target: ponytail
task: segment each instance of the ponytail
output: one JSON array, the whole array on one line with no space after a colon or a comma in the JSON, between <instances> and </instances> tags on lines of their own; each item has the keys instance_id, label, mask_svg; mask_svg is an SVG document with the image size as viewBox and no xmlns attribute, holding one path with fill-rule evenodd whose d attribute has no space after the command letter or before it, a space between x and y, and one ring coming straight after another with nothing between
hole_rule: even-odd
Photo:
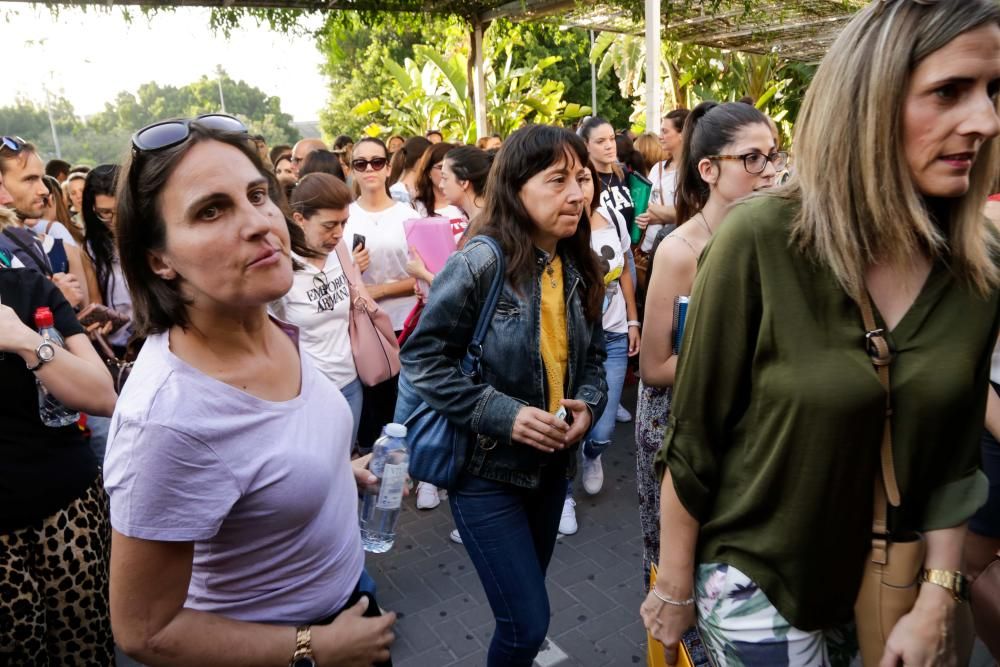
<instances>
[{"instance_id":1,"label":"ponytail","mask_svg":"<svg viewBox=\"0 0 1000 667\"><path fill-rule=\"evenodd\" d=\"M731 143L736 135L743 127L757 123L769 126L767 117L754 107L740 103L719 103L708 101L700 104L691 111L684 123L681 155L678 162L675 201L678 224L687 221L704 208L710 194L709 185L702 179L698 165L706 157L719 154L725 146Z\"/></svg>"}]
</instances>

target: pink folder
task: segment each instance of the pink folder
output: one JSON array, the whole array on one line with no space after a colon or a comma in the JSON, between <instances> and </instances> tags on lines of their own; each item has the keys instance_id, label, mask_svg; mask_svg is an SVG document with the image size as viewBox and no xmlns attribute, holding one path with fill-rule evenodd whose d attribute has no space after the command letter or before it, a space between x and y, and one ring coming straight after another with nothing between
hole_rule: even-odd
<instances>
[{"instance_id":1,"label":"pink folder","mask_svg":"<svg viewBox=\"0 0 1000 667\"><path fill-rule=\"evenodd\" d=\"M408 220L403 223L408 244L416 249L428 270L435 274L440 272L448 258L457 248L451 221L443 217L432 217Z\"/></svg>"}]
</instances>

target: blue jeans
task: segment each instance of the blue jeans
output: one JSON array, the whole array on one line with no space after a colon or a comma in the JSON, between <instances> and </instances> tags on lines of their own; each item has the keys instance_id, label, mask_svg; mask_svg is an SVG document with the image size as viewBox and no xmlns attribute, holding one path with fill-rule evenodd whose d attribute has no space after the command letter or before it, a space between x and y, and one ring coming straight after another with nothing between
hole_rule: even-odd
<instances>
[{"instance_id":1,"label":"blue jeans","mask_svg":"<svg viewBox=\"0 0 1000 667\"><path fill-rule=\"evenodd\" d=\"M342 394L348 403L352 414L353 420L351 443L352 448L357 439L361 416L363 403L363 386L359 377L354 380L340 389Z\"/></svg>"},{"instance_id":2,"label":"blue jeans","mask_svg":"<svg viewBox=\"0 0 1000 667\"><path fill-rule=\"evenodd\" d=\"M89 445L98 460L98 465L103 466L110 427L111 418L88 415L87 420L87 425L91 432Z\"/></svg>"},{"instance_id":3,"label":"blue jeans","mask_svg":"<svg viewBox=\"0 0 1000 667\"><path fill-rule=\"evenodd\" d=\"M538 489L524 489L466 474L460 479L457 488L449 493L449 501L457 528L481 581L495 618L496 626L489 649L487 667L530 667L546 637L550 616L550 608L544 577L554 548L567 485L564 465L546 466Z\"/></svg>"},{"instance_id":4,"label":"blue jeans","mask_svg":"<svg viewBox=\"0 0 1000 667\"><path fill-rule=\"evenodd\" d=\"M605 340L607 357L604 366L608 388L607 393L607 404L602 414L596 419L584 441L582 450L585 457L594 458L599 457L610 444L616 424L616 413L620 402L627 369L629 341L627 333L616 333L605 331Z\"/></svg>"}]
</instances>

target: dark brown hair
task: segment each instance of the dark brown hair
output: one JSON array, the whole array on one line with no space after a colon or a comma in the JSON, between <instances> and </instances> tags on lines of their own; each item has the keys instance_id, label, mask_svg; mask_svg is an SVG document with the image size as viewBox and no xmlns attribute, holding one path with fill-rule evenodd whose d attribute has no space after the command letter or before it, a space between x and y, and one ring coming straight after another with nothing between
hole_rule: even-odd
<instances>
[{"instance_id":1,"label":"dark brown hair","mask_svg":"<svg viewBox=\"0 0 1000 667\"><path fill-rule=\"evenodd\" d=\"M432 145L425 137L411 137L405 141L404 146L393 154L389 179L390 183L394 184L400 179L404 171L408 171L414 169L426 150Z\"/></svg>"},{"instance_id":2,"label":"dark brown hair","mask_svg":"<svg viewBox=\"0 0 1000 667\"><path fill-rule=\"evenodd\" d=\"M469 238L477 234L485 234L497 240L507 259L507 276L511 283L521 289L536 278L536 252L531 233L535 224L521 202L520 192L529 179L555 164L575 158L583 165L588 165L588 151L582 139L566 129L545 125L530 125L513 133L505 142L497 154L487 183L484 209L475 219L467 234ZM574 264L581 273L583 285L582 298L585 315L590 323L601 320L605 287L590 244L591 231L586 217L582 217L573 236L559 240L556 251Z\"/></svg>"},{"instance_id":3,"label":"dark brown hair","mask_svg":"<svg viewBox=\"0 0 1000 667\"><path fill-rule=\"evenodd\" d=\"M132 151L122 168L117 191L116 234L117 248L123 272L132 298L134 327L139 336L163 332L174 326L186 327L189 323L187 308L189 304L181 292L179 279L167 281L154 273L149 263L149 252L163 249L166 243L166 225L161 214L159 196L177 166L193 146L204 141L215 141L237 148L267 181L269 196L284 214L290 237L292 251L302 257L316 257L317 253L308 247L302 229L289 219L286 199L273 173L265 167L254 145L245 133L212 130L192 120L190 124L190 136L180 144L154 152Z\"/></svg>"},{"instance_id":4,"label":"dark brown hair","mask_svg":"<svg viewBox=\"0 0 1000 667\"><path fill-rule=\"evenodd\" d=\"M708 201L711 189L702 178L698 168L700 161L708 156L717 155L735 136L743 127L760 123L770 128L767 116L752 106L736 102L721 104L707 100L696 106L687 117L684 128L681 158L677 168L677 184L675 196L675 204L678 224L682 224L700 211Z\"/></svg>"},{"instance_id":5,"label":"dark brown hair","mask_svg":"<svg viewBox=\"0 0 1000 667\"><path fill-rule=\"evenodd\" d=\"M292 192L289 203L291 210L300 214L306 218L311 218L319 209L331 209L338 210L348 208L353 199L350 189L342 180L329 173L317 172L307 175L300 180Z\"/></svg>"},{"instance_id":6,"label":"dark brown hair","mask_svg":"<svg viewBox=\"0 0 1000 667\"><path fill-rule=\"evenodd\" d=\"M63 196L63 192L60 184L54 176L46 175L43 180L49 192L49 197L53 200L55 208L55 221L64 225L72 237L81 248L84 248L86 240L84 234L77 225L73 222Z\"/></svg>"},{"instance_id":7,"label":"dark brown hair","mask_svg":"<svg viewBox=\"0 0 1000 667\"><path fill-rule=\"evenodd\" d=\"M325 173L330 174L344 181L346 181L341 159L339 155L333 152L321 149L310 152L303 161L299 171L299 178L314 173Z\"/></svg>"},{"instance_id":8,"label":"dark brown hair","mask_svg":"<svg viewBox=\"0 0 1000 667\"><path fill-rule=\"evenodd\" d=\"M495 155L473 146L458 146L447 152L445 156L451 170L459 180L466 181L470 183L474 195L478 197L484 194L487 180Z\"/></svg>"},{"instance_id":9,"label":"dark brown hair","mask_svg":"<svg viewBox=\"0 0 1000 667\"><path fill-rule=\"evenodd\" d=\"M434 185L431 179L431 172L435 165L442 163L446 154L456 146L443 141L432 145L424 153L416 168L418 173L415 201L423 204L428 216L434 216L436 199Z\"/></svg>"}]
</instances>

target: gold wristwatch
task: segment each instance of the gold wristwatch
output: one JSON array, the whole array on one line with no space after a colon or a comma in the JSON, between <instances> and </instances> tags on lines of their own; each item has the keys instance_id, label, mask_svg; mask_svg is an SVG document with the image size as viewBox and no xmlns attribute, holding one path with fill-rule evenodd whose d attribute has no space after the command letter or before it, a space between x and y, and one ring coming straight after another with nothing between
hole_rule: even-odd
<instances>
[{"instance_id":1,"label":"gold wristwatch","mask_svg":"<svg viewBox=\"0 0 1000 667\"><path fill-rule=\"evenodd\" d=\"M296 648L288 667L316 667L311 644L311 626L304 626L296 628Z\"/></svg>"},{"instance_id":2,"label":"gold wristwatch","mask_svg":"<svg viewBox=\"0 0 1000 667\"><path fill-rule=\"evenodd\" d=\"M969 600L969 585L968 580L964 574L959 571L954 571L934 569L924 569L921 578L921 582L934 584L950 591L954 599L958 602L965 602Z\"/></svg>"}]
</instances>

